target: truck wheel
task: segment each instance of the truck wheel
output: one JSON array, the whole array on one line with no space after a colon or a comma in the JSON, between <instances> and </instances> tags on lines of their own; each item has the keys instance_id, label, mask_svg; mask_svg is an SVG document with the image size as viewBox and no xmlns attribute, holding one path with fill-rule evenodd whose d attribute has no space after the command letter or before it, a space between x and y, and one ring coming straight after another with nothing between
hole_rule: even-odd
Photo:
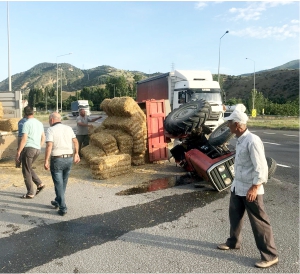
<instances>
[{"instance_id":1,"label":"truck wheel","mask_svg":"<svg viewBox=\"0 0 300 274\"><path fill-rule=\"evenodd\" d=\"M169 113L164 122L164 127L167 132L173 135L185 134L191 132L193 129L201 127L205 122L209 116L211 108L209 103L202 99L200 101L196 101L188 103L182 105L178 108Z\"/></svg>"},{"instance_id":2,"label":"truck wheel","mask_svg":"<svg viewBox=\"0 0 300 274\"><path fill-rule=\"evenodd\" d=\"M227 121L220 125L213 131L209 137L208 141L210 145L215 146L219 146L230 140L230 139L235 135L231 133L229 128L227 126Z\"/></svg>"},{"instance_id":3,"label":"truck wheel","mask_svg":"<svg viewBox=\"0 0 300 274\"><path fill-rule=\"evenodd\" d=\"M277 165L276 161L272 158L270 157L266 157L267 162L268 166L268 179L272 178L270 177L275 173L277 166Z\"/></svg>"}]
</instances>

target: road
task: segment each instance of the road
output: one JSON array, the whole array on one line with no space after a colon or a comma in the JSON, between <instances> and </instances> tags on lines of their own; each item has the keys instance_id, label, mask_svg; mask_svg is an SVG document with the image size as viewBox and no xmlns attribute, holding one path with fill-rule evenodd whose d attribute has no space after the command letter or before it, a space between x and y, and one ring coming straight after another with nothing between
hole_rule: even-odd
<instances>
[{"instance_id":1,"label":"road","mask_svg":"<svg viewBox=\"0 0 300 274\"><path fill-rule=\"evenodd\" d=\"M275 174L266 186L265 203L273 228L276 242L279 252L280 263L265 271L252 267L259 258L259 254L256 248L248 219L246 219L243 231L243 244L241 250L220 251L215 248L217 244L225 241L229 232L228 215L229 191L217 192L194 187L190 184L153 192L120 197L114 194L129 187L123 186L102 186L89 179L68 186L67 197L69 212L62 218L48 205L53 196L53 189L47 188L33 200L21 200L16 197L23 191L12 187L0 192L0 271L4 273L17 273L21 272L42 273L46 272L57 273L154 273L262 273L299 273L299 133L296 131L252 130L261 137L265 145L266 155L275 159L279 165Z\"/></svg>"}]
</instances>

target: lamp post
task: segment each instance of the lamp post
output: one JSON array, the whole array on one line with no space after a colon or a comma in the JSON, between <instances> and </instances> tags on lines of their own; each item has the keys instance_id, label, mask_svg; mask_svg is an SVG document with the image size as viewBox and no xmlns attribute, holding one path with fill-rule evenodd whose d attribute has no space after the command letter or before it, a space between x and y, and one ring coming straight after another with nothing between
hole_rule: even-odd
<instances>
[{"instance_id":1,"label":"lamp post","mask_svg":"<svg viewBox=\"0 0 300 274\"><path fill-rule=\"evenodd\" d=\"M57 62L58 57L60 57L72 54L73 53L67 53L69 54L65 54L57 56L56 55L57 70L57 81L56 96L56 112L58 112L58 60Z\"/></svg>"},{"instance_id":2,"label":"lamp post","mask_svg":"<svg viewBox=\"0 0 300 274\"><path fill-rule=\"evenodd\" d=\"M254 106L255 96L255 61L249 58L247 58L245 59L249 60L253 61L254 65L254 84L252 98L252 110L254 110Z\"/></svg>"},{"instance_id":3,"label":"lamp post","mask_svg":"<svg viewBox=\"0 0 300 274\"><path fill-rule=\"evenodd\" d=\"M220 65L220 53L221 41L222 37L228 33L230 32L228 31L227 31L220 37L219 46L219 56L218 71L218 83L220 83L219 78L220 80L220 73L219 75Z\"/></svg>"},{"instance_id":4,"label":"lamp post","mask_svg":"<svg viewBox=\"0 0 300 274\"><path fill-rule=\"evenodd\" d=\"M63 72L62 65L60 69L61 75L60 73L61 85L61 96L60 100L61 110L61 114L63 112L62 101L62 70Z\"/></svg>"}]
</instances>

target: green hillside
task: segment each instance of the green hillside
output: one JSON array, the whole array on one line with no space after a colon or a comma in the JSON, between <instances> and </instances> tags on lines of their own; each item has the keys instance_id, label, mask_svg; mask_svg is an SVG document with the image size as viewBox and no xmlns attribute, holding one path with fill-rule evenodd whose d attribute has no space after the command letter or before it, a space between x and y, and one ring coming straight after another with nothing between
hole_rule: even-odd
<instances>
[{"instance_id":1,"label":"green hillside","mask_svg":"<svg viewBox=\"0 0 300 274\"><path fill-rule=\"evenodd\" d=\"M106 82L109 77L118 77L123 76L128 83L134 83L134 75L139 75L143 79L161 74L160 72L149 74L137 71L122 70L109 66L105 65L86 70L82 70L67 63L60 63L58 73L59 85L62 78L62 88L64 92L70 92L79 91L86 87L100 87L104 88ZM275 102L284 102L296 99L299 94L299 60L295 60L269 70L260 71L256 72L255 88L258 92L262 92L265 97ZM16 74L12 76L12 84L13 90L20 90L26 95L31 88L43 89L46 87L52 87L56 88L57 76L57 64L49 63L41 63L24 72ZM228 75L220 75L223 82L223 89L226 93L226 99L237 98L245 99L249 98L251 90L253 89L253 73L236 76ZM0 92L4 92L8 90L8 78L0 83ZM217 75L214 75L214 79L217 79Z\"/></svg>"}]
</instances>

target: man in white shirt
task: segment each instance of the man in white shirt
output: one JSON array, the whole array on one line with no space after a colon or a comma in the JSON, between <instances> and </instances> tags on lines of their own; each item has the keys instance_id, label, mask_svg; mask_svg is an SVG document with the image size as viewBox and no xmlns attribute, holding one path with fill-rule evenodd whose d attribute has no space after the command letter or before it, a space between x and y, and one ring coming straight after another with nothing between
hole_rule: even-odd
<instances>
[{"instance_id":1,"label":"man in white shirt","mask_svg":"<svg viewBox=\"0 0 300 274\"><path fill-rule=\"evenodd\" d=\"M103 117L101 116L93 119L86 116L86 113L84 109L80 109L79 111L79 115L76 119L77 124L77 128L76 137L78 141L79 145L79 154L82 147L89 145L89 143L88 128L91 127L92 129L93 125L91 124L87 124L90 122L94 122L99 119Z\"/></svg>"},{"instance_id":2,"label":"man in white shirt","mask_svg":"<svg viewBox=\"0 0 300 274\"><path fill-rule=\"evenodd\" d=\"M278 263L278 255L274 240L272 228L270 224L269 218L264 209L263 195L264 191L263 183L266 183L268 179L268 167L265 155L263 143L259 137L248 130L246 125L248 117L243 111L235 110L230 116L223 118L228 121L228 126L231 132L235 134L237 139L235 161L234 167L235 177L231 187L231 193L229 209L230 231L230 236L224 244L217 245L220 250L239 249L241 244L241 233L245 211L247 211L256 243L261 255L261 260L254 265L260 268L266 268Z\"/></svg>"},{"instance_id":3,"label":"man in white shirt","mask_svg":"<svg viewBox=\"0 0 300 274\"><path fill-rule=\"evenodd\" d=\"M69 175L71 168L73 162L77 164L80 160L78 152L78 142L75 135L73 129L69 126L61 124L61 115L56 112L49 115L49 122L50 126L47 131L46 136L46 148L45 155L44 168L51 171L51 175L54 183L56 196L54 201L51 201L51 203L55 208L59 208L58 213L59 215L64 216L67 212L67 207L65 201L65 193ZM49 163L50 155L51 157L51 162Z\"/></svg>"}]
</instances>

